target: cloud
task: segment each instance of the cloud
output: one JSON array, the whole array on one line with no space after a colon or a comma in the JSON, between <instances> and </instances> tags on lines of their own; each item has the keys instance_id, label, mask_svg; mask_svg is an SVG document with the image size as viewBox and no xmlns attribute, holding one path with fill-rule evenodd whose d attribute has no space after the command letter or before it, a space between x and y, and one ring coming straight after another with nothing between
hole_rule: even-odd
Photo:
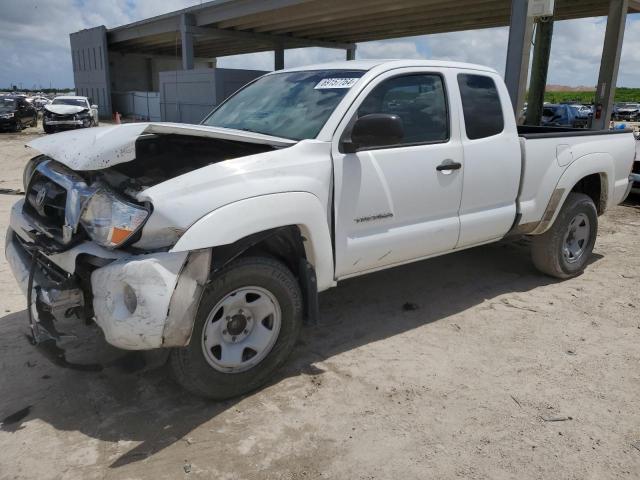
<instances>
[{"instance_id":1,"label":"cloud","mask_svg":"<svg viewBox=\"0 0 640 480\"><path fill-rule=\"evenodd\" d=\"M10 0L2 2L0 9L0 88L15 84L21 84L26 88L31 88L36 85L72 86L73 79L69 41L69 34L76 31L101 25L112 27L200 3L196 0L111 0L107 1L95 0Z\"/></svg>"},{"instance_id":2,"label":"cloud","mask_svg":"<svg viewBox=\"0 0 640 480\"><path fill-rule=\"evenodd\" d=\"M36 85L72 86L73 80L69 42L69 33L98 25L117 26L200 3L198 0L95 0L7 0L3 2L0 18L0 87L21 83L26 89ZM356 57L360 59L381 58L417 58L442 59L485 64L503 73L508 39L508 27L472 31L456 32L363 43L359 44ZM588 18L555 23L550 62L549 83L572 85L596 85L606 22L601 18ZM622 56L618 85L640 86L640 15L629 15ZM344 51L318 48L286 50L284 66L291 67L344 59ZM264 52L218 59L220 67L268 70L273 69L273 52Z\"/></svg>"}]
</instances>

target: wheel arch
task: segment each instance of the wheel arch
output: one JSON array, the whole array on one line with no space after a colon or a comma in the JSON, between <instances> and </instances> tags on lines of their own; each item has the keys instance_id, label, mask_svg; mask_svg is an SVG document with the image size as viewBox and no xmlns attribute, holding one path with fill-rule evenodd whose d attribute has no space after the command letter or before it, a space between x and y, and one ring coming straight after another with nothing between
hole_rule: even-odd
<instances>
[{"instance_id":1,"label":"wheel arch","mask_svg":"<svg viewBox=\"0 0 640 480\"><path fill-rule=\"evenodd\" d=\"M606 153L594 153L579 158L568 167L560 178L550 198L540 223L531 234L536 235L541 234L548 230L555 221L570 192L584 193L594 201L598 215L603 215L611 201L611 193L614 188L613 182L615 177L613 157Z\"/></svg>"},{"instance_id":2,"label":"wheel arch","mask_svg":"<svg viewBox=\"0 0 640 480\"><path fill-rule=\"evenodd\" d=\"M307 192L287 192L253 197L229 204L212 211L193 224L183 235L171 251L189 251L206 248L214 249L213 262L216 266L216 250L219 258L223 255L231 259L263 242L275 237L284 240L284 245L293 241L292 251L297 251L302 254L315 271L318 292L335 285L333 258L333 250L326 209L315 195ZM296 250L300 244L291 239L300 239L302 250Z\"/></svg>"}]
</instances>

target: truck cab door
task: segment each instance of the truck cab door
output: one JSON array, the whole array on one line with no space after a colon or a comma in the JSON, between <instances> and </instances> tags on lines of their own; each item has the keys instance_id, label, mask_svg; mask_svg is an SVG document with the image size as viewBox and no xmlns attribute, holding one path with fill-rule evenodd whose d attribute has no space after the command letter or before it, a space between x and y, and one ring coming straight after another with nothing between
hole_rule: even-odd
<instances>
[{"instance_id":1,"label":"truck cab door","mask_svg":"<svg viewBox=\"0 0 640 480\"><path fill-rule=\"evenodd\" d=\"M335 179L335 228L336 278L342 278L442 253L453 249L457 243L460 227L458 213L462 192L463 153L458 122L458 111L449 107L454 104L448 94L446 73L413 68L395 70L379 76L366 87L356 100L337 129L332 146ZM350 129L357 118L374 113L395 114L401 118L404 129L404 137L398 144L359 148L355 153L345 153L344 140L350 138Z\"/></svg>"},{"instance_id":2,"label":"truck cab door","mask_svg":"<svg viewBox=\"0 0 640 480\"><path fill-rule=\"evenodd\" d=\"M467 71L458 72L454 88L459 89L463 118L461 119L462 143L464 149L465 169L460 215L461 230L457 248L464 248L500 239L510 230L516 217L517 199L522 167L522 156L519 139L509 96L503 81L498 75L487 72L471 73Z\"/></svg>"}]
</instances>

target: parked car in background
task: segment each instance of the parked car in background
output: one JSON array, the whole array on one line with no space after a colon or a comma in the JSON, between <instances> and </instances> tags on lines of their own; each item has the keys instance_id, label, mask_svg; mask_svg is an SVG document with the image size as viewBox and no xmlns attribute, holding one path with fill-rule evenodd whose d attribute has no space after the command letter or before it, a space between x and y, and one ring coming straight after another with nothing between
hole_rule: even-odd
<instances>
[{"instance_id":1,"label":"parked car in background","mask_svg":"<svg viewBox=\"0 0 640 480\"><path fill-rule=\"evenodd\" d=\"M37 110L39 111L43 110L44 106L50 104L51 102L52 101L48 98L43 96L35 96L37 97L33 97L32 103Z\"/></svg>"},{"instance_id":2,"label":"parked car in background","mask_svg":"<svg viewBox=\"0 0 640 480\"><path fill-rule=\"evenodd\" d=\"M0 130L9 130L17 132L28 126L37 126L38 112L24 97L14 96L2 96L0 99Z\"/></svg>"},{"instance_id":3,"label":"parked car in background","mask_svg":"<svg viewBox=\"0 0 640 480\"><path fill-rule=\"evenodd\" d=\"M629 121L633 122L640 121L640 103L623 103L618 105L614 108L613 119L615 121Z\"/></svg>"},{"instance_id":4,"label":"parked car in background","mask_svg":"<svg viewBox=\"0 0 640 480\"><path fill-rule=\"evenodd\" d=\"M579 108L581 106L565 104L550 104L544 105L541 123L541 126L577 128L587 128L589 124L589 111Z\"/></svg>"},{"instance_id":5,"label":"parked car in background","mask_svg":"<svg viewBox=\"0 0 640 480\"><path fill-rule=\"evenodd\" d=\"M51 103L44 106L43 119L43 128L46 133L53 133L59 130L91 127L99 125L98 114L98 106L92 105L87 97L79 96L60 96L53 99Z\"/></svg>"}]
</instances>

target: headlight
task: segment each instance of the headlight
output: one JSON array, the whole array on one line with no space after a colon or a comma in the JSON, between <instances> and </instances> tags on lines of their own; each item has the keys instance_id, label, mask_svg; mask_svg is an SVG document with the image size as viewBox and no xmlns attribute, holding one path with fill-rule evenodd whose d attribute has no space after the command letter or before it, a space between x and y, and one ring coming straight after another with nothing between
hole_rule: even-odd
<instances>
[{"instance_id":1,"label":"headlight","mask_svg":"<svg viewBox=\"0 0 640 480\"><path fill-rule=\"evenodd\" d=\"M90 237L98 244L111 249L121 245L134 235L143 224L150 213L146 208L132 204L121 199L111 192L105 189L99 189L89 199L81 216L80 221Z\"/></svg>"},{"instance_id":2,"label":"headlight","mask_svg":"<svg viewBox=\"0 0 640 480\"><path fill-rule=\"evenodd\" d=\"M14 117L14 114L15 113L12 112L8 113L0 114L0 118L8 119Z\"/></svg>"}]
</instances>

